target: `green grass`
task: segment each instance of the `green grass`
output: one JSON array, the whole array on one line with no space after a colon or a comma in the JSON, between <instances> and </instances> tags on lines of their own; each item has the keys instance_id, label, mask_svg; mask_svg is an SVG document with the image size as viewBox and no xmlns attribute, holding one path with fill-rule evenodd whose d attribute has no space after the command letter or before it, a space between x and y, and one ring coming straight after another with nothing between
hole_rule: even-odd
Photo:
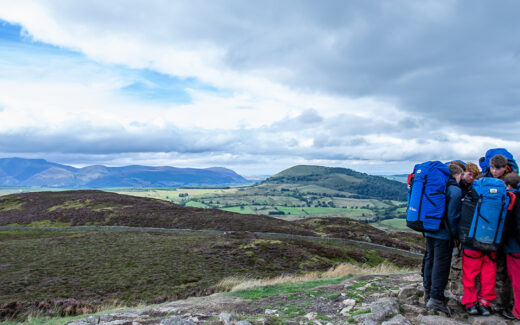
<instances>
[{"instance_id":1,"label":"green grass","mask_svg":"<svg viewBox=\"0 0 520 325\"><path fill-rule=\"evenodd\" d=\"M400 219L394 218L396 219L390 219L381 221L380 223L383 225L388 226L392 228L403 230L405 230L407 229L406 224L406 219Z\"/></svg>"},{"instance_id":2,"label":"green grass","mask_svg":"<svg viewBox=\"0 0 520 325\"><path fill-rule=\"evenodd\" d=\"M226 211L239 213L246 214L257 214L257 211L253 210L250 206L243 206L243 209L241 206L237 206L235 207L223 208L222 210Z\"/></svg>"},{"instance_id":3,"label":"green grass","mask_svg":"<svg viewBox=\"0 0 520 325\"><path fill-rule=\"evenodd\" d=\"M349 278L353 275L347 275L347 276L336 278L328 278L320 279L309 281L303 281L287 283L278 284L255 288L236 291L228 294L235 297L239 297L245 299L255 299L266 298L276 296L282 294L294 293L299 292L319 286L323 285L340 283Z\"/></svg>"},{"instance_id":4,"label":"green grass","mask_svg":"<svg viewBox=\"0 0 520 325\"><path fill-rule=\"evenodd\" d=\"M205 204L198 202L194 201L190 201L186 203L185 206L201 208L211 208L211 207Z\"/></svg>"}]
</instances>

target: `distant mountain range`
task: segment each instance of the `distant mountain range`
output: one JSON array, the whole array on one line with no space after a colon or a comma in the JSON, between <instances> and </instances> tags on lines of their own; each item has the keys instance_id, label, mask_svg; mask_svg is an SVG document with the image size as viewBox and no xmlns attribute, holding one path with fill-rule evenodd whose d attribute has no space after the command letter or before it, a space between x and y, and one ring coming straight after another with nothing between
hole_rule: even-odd
<instances>
[{"instance_id":1,"label":"distant mountain range","mask_svg":"<svg viewBox=\"0 0 520 325\"><path fill-rule=\"evenodd\" d=\"M168 187L191 186L223 186L247 184L251 182L229 169L218 167L199 169L194 168L156 167L135 165L119 167L109 167L97 165L80 168L55 163L40 159L8 158L0 158L0 186L27 186L77 188L133 187Z\"/></svg>"}]
</instances>

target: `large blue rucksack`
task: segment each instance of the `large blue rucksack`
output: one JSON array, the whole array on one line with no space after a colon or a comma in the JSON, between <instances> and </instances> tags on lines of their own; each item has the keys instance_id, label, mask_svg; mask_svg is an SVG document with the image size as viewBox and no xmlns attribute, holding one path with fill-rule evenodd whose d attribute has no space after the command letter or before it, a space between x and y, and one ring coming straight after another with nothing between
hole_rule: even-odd
<instances>
[{"instance_id":1,"label":"large blue rucksack","mask_svg":"<svg viewBox=\"0 0 520 325\"><path fill-rule=\"evenodd\" d=\"M516 172L518 173L519 169L519 168L513 156L509 151L504 148L495 148L493 149L489 149L486 153L484 159L481 158L481 161L479 161L480 166L482 170L482 174L484 175L489 171L490 167L490 160L497 155L503 155L508 161L508 165L511 169L511 171Z\"/></svg>"},{"instance_id":2,"label":"large blue rucksack","mask_svg":"<svg viewBox=\"0 0 520 325\"><path fill-rule=\"evenodd\" d=\"M496 251L501 243L503 230L510 198L507 194L505 183L501 180L495 178L485 177L473 182L473 187L471 191L464 199L461 210L461 218L459 224L459 238L462 244L471 249L487 252Z\"/></svg>"},{"instance_id":3,"label":"large blue rucksack","mask_svg":"<svg viewBox=\"0 0 520 325\"><path fill-rule=\"evenodd\" d=\"M435 232L439 230L444 216L446 204L446 190L448 181L450 177L450 172L447 165L438 161L430 161L414 166L413 177L410 178L407 214L407 226L412 229L421 232Z\"/></svg>"}]
</instances>

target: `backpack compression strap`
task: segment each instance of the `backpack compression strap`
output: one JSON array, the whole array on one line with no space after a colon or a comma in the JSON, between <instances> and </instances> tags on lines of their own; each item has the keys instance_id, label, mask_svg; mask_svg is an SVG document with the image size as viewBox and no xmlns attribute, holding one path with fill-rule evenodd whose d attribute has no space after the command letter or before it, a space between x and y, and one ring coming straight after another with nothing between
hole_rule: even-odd
<instances>
[{"instance_id":1,"label":"backpack compression strap","mask_svg":"<svg viewBox=\"0 0 520 325\"><path fill-rule=\"evenodd\" d=\"M511 211L513 208L514 204L516 200L516 196L515 194L511 192L507 192L507 193L510 198L510 204L509 202L508 209L506 210Z\"/></svg>"}]
</instances>

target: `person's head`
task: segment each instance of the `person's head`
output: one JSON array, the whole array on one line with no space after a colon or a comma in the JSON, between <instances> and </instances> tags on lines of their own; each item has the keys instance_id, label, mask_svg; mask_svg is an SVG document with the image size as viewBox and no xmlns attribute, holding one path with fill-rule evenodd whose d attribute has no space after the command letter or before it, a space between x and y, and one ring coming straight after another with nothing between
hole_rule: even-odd
<instances>
[{"instance_id":1,"label":"person's head","mask_svg":"<svg viewBox=\"0 0 520 325\"><path fill-rule=\"evenodd\" d=\"M507 158L502 155L495 155L490 161L490 171L493 177L495 178L499 178L503 176L506 172L507 164Z\"/></svg>"},{"instance_id":2,"label":"person's head","mask_svg":"<svg viewBox=\"0 0 520 325\"><path fill-rule=\"evenodd\" d=\"M472 184L475 179L479 176L480 172L480 171L477 165L472 163L467 163L465 167L466 167L466 171L464 173L463 178L467 184Z\"/></svg>"},{"instance_id":3,"label":"person's head","mask_svg":"<svg viewBox=\"0 0 520 325\"><path fill-rule=\"evenodd\" d=\"M504 177L504 181L507 187L507 189L517 189L520 182L520 177L517 173L513 172L508 174Z\"/></svg>"},{"instance_id":4,"label":"person's head","mask_svg":"<svg viewBox=\"0 0 520 325\"><path fill-rule=\"evenodd\" d=\"M466 171L466 167L464 163L459 160L455 160L453 161L449 164L454 164L460 167L464 172Z\"/></svg>"},{"instance_id":5,"label":"person's head","mask_svg":"<svg viewBox=\"0 0 520 325\"><path fill-rule=\"evenodd\" d=\"M463 175L464 171L459 165L452 162L452 163L449 164L449 168L451 176L458 182L456 183L460 183L461 180Z\"/></svg>"}]
</instances>

